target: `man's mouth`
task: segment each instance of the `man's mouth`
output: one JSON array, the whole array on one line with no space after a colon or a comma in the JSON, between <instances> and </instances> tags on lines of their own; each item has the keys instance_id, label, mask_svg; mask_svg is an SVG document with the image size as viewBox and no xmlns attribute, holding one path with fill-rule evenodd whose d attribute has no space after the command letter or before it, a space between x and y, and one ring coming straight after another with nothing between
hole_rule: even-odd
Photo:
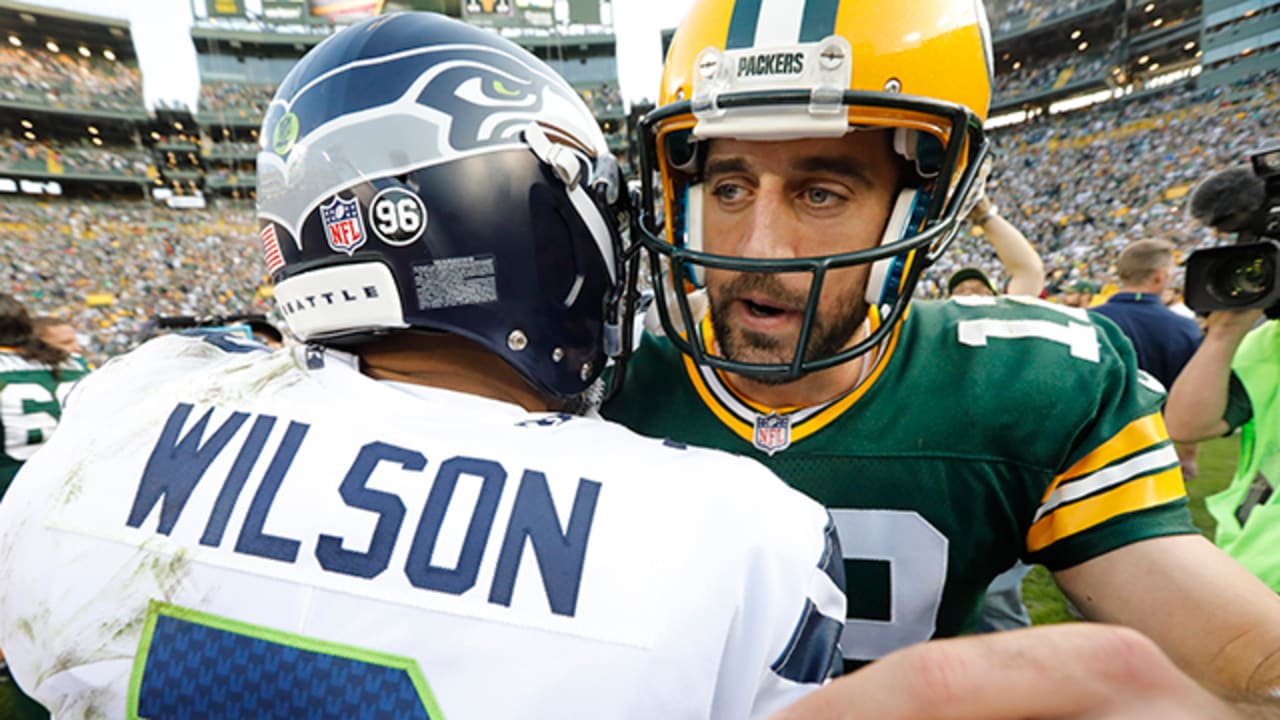
<instances>
[{"instance_id":1,"label":"man's mouth","mask_svg":"<svg viewBox=\"0 0 1280 720\"><path fill-rule=\"evenodd\" d=\"M743 301L748 310L753 316L760 317L774 317L785 313L785 309L777 306L752 300L744 299Z\"/></svg>"}]
</instances>

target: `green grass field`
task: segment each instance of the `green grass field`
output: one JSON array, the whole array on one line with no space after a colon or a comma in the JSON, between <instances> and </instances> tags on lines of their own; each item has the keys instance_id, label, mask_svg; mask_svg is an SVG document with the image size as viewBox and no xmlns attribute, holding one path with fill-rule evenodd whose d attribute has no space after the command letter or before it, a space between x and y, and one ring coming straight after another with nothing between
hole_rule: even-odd
<instances>
[{"instance_id":1,"label":"green grass field","mask_svg":"<svg viewBox=\"0 0 1280 720\"><path fill-rule=\"evenodd\" d=\"M1234 472L1239 439L1232 437L1202 443L1198 457L1199 477L1188 485L1193 520L1201 531L1208 535L1212 535L1213 521L1204 509L1203 498L1225 487ZM1036 567L1027 576L1023 584L1024 600L1035 625L1075 621L1067 609L1066 601L1049 574L1041 567ZM0 720L35 720L48 717L42 711L23 702L16 692L13 683L0 684Z\"/></svg>"},{"instance_id":2,"label":"green grass field","mask_svg":"<svg viewBox=\"0 0 1280 720\"><path fill-rule=\"evenodd\" d=\"M1198 456L1198 477L1187 484L1190 509L1193 521L1203 534L1212 538L1215 523L1204 507L1204 498L1224 488L1234 474L1239 442L1238 437L1227 437L1201 443ZM1048 624L1072 621L1076 619L1069 613L1065 599L1046 570L1037 566L1026 577L1023 584L1024 601L1034 624Z\"/></svg>"}]
</instances>

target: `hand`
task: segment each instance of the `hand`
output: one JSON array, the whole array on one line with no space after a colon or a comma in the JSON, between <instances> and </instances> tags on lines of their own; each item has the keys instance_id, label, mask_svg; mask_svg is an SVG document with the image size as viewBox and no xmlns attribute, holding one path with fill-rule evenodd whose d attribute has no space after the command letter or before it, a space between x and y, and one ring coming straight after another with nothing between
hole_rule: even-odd
<instances>
[{"instance_id":1,"label":"hand","mask_svg":"<svg viewBox=\"0 0 1280 720\"><path fill-rule=\"evenodd\" d=\"M1223 310L1210 313L1206 322L1205 335L1239 342L1262 317L1263 310L1259 309L1251 310Z\"/></svg>"},{"instance_id":2,"label":"hand","mask_svg":"<svg viewBox=\"0 0 1280 720\"><path fill-rule=\"evenodd\" d=\"M971 209L965 217L969 222L976 223L982 222L991 212L992 204L988 197L983 193L978 198Z\"/></svg>"},{"instance_id":3,"label":"hand","mask_svg":"<svg viewBox=\"0 0 1280 720\"><path fill-rule=\"evenodd\" d=\"M773 716L771 720L850 720L866 718L881 720L1188 720L1239 718L1223 703L1177 669L1148 638L1130 629L1086 623L1075 623L919 644L896 652L852 674L840 678Z\"/></svg>"}]
</instances>

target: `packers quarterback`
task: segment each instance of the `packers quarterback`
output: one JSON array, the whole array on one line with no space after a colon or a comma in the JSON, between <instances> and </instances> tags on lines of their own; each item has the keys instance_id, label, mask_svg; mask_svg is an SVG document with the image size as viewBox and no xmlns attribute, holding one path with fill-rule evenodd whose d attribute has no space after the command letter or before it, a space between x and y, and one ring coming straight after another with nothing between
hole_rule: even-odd
<instances>
[{"instance_id":1,"label":"packers quarterback","mask_svg":"<svg viewBox=\"0 0 1280 720\"><path fill-rule=\"evenodd\" d=\"M892 7L867 0L696 0L675 34L666 62L659 106L640 125L643 183L636 233L646 248L665 336L644 336L605 415L644 433L751 455L830 508L845 552L849 614L841 645L851 667L921 641L966 633L990 579L1018 559L1044 565L1087 618L1131 626L1152 638L1171 659L1207 687L1233 695L1263 697L1280 690L1280 599L1194 531L1177 459L1160 415L1164 389L1138 372L1130 345L1116 327L1081 311L1018 298L959 298L946 302L910 301L919 276L945 251L978 187L974 180L987 147L983 131L991 89L991 45L979 0L907 0Z\"/></svg>"}]
</instances>

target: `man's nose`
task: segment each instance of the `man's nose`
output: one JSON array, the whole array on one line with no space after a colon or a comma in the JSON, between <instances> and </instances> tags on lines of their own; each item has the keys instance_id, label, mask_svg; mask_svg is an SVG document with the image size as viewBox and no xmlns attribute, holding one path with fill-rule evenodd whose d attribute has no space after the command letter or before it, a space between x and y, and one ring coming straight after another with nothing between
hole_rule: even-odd
<instances>
[{"instance_id":1,"label":"man's nose","mask_svg":"<svg viewBox=\"0 0 1280 720\"><path fill-rule=\"evenodd\" d=\"M797 220L782 189L763 186L751 206L748 222L741 239L740 256L748 258L780 259L796 257Z\"/></svg>"}]
</instances>

